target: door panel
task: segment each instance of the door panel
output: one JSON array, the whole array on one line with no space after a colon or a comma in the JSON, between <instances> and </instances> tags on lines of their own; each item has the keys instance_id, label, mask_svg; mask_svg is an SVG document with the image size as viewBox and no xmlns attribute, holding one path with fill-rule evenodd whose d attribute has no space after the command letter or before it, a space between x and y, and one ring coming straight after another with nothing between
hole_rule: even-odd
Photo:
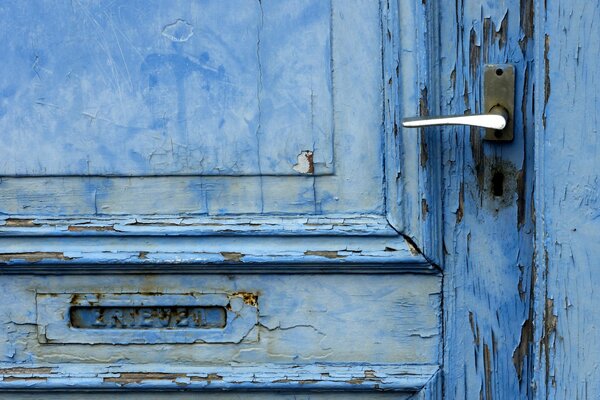
<instances>
[{"instance_id":1,"label":"door panel","mask_svg":"<svg viewBox=\"0 0 600 400\"><path fill-rule=\"evenodd\" d=\"M341 363L359 360L371 364L393 363L400 359L411 364L435 363L439 336L438 318L440 277L435 275L382 274L366 276L343 274L316 275L312 274L208 275L173 275L161 274L152 276L120 275L118 281L110 276L4 276L4 283L20 288L11 292L12 304L7 304L2 311L2 320L12 325L3 354L11 353L13 362L34 361L45 364L84 362L117 365L166 363L176 365L194 365L243 363L257 365L280 362L287 363L312 361ZM192 304L227 308L223 326L204 329L200 326L190 327L180 312L170 317L178 321L165 328L143 328L143 321L163 323L166 319L152 310L164 307L184 307ZM96 307L106 314L97 313L91 322L82 328L75 325L76 318L68 313L75 307ZM146 316L141 312L128 316L132 306L149 308ZM32 310L26 315L14 318L23 309ZM120 315L111 310L111 306L120 308ZM18 324L26 324L27 328L19 328ZM96 323L99 329L90 329Z\"/></svg>"},{"instance_id":2,"label":"door panel","mask_svg":"<svg viewBox=\"0 0 600 400\"><path fill-rule=\"evenodd\" d=\"M134 176L157 175L282 175L296 174L292 167L300 150L311 149L317 174L327 174L333 166L332 29L330 1L264 2L239 0L223 6L217 2L192 2L130 1L125 4L100 2L40 2L34 14L28 5L13 2L2 9L1 20L11 20L11 40L3 40L2 50L11 75L5 74L7 102L2 120L2 146L8 150L0 166L1 175L117 175Z\"/></svg>"},{"instance_id":3,"label":"door panel","mask_svg":"<svg viewBox=\"0 0 600 400\"><path fill-rule=\"evenodd\" d=\"M2 66L4 100L0 127L6 133L0 140L6 151L0 170L1 176L38 177L34 179L9 179L2 188L2 198L13 199L1 210L6 213L79 215L102 214L194 214L381 212L383 205L381 66L381 32L378 2L356 3L305 0L290 3L241 1L225 6L220 2L129 2L125 5L96 2L40 2L34 14L26 5L15 3L3 8L0 18L17 31L6 29L1 51L9 58ZM170 198L146 204L157 195L157 187ZM353 64L360 60L370 60L357 69ZM161 175L189 177L154 178ZM30 23L38 27L28 31Z\"/></svg>"},{"instance_id":4,"label":"door panel","mask_svg":"<svg viewBox=\"0 0 600 400\"><path fill-rule=\"evenodd\" d=\"M419 111L420 88L428 79L425 5L420 1L395 3L362 0L154 1L109 2L35 0L35 6L11 2L0 9L0 49L8 58L0 67L0 126L6 155L0 162L0 279L3 285L0 342L0 388L24 395L29 391L116 391L120 392L193 390L213 398L237 398L240 392L261 392L254 397L365 398L380 392L395 398L440 399L441 323L440 220L435 141L421 133L399 131L399 119Z\"/></svg>"}]
</instances>

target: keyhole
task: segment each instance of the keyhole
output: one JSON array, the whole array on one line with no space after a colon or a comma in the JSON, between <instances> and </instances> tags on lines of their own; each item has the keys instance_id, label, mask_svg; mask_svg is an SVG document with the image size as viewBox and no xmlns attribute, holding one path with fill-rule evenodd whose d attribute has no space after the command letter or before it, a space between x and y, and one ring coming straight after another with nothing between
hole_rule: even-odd
<instances>
[{"instance_id":1,"label":"keyhole","mask_svg":"<svg viewBox=\"0 0 600 400\"><path fill-rule=\"evenodd\" d=\"M503 74L503 69L499 68L495 70L495 72L497 76L502 76Z\"/></svg>"},{"instance_id":2,"label":"keyhole","mask_svg":"<svg viewBox=\"0 0 600 400\"><path fill-rule=\"evenodd\" d=\"M503 196L503 192L504 180L505 178L503 173L499 171L495 171L493 176L492 179L492 192L494 196L498 197Z\"/></svg>"}]
</instances>

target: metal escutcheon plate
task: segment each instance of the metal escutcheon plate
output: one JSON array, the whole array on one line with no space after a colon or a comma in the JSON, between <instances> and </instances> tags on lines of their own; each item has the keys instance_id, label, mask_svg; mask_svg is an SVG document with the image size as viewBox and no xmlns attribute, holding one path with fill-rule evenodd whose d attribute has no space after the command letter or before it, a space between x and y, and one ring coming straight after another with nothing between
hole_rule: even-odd
<instances>
[{"instance_id":1,"label":"metal escutcheon plate","mask_svg":"<svg viewBox=\"0 0 600 400\"><path fill-rule=\"evenodd\" d=\"M514 66L509 64L487 64L484 70L484 112L489 112L494 107L500 105L507 111L509 117L505 128L501 130L487 129L483 140L498 141L512 141L514 137L514 113L515 77Z\"/></svg>"}]
</instances>

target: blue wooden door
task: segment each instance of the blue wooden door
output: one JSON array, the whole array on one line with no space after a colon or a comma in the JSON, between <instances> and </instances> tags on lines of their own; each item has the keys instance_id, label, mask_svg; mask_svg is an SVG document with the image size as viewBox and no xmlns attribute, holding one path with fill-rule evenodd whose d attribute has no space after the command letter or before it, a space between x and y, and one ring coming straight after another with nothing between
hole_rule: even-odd
<instances>
[{"instance_id":1,"label":"blue wooden door","mask_svg":"<svg viewBox=\"0 0 600 400\"><path fill-rule=\"evenodd\" d=\"M35 391L75 398L83 393L128 392L133 398L187 397L192 390L217 398L368 398L373 397L442 399L442 362L448 364L446 392L451 399L469 379L483 375L462 350L476 328L479 315L467 312L461 290L475 284L461 262L471 249L451 236L479 211L463 207L472 204L491 214L512 208L517 198L495 199L490 209L468 196L464 183L481 171L453 164L458 138L470 134L464 130L407 131L399 127L402 117L441 110L427 104L480 85L480 64L512 61L513 52L465 58L449 56L454 46L439 40L441 31L466 44L453 15L472 15L454 3L439 8L421 1L333 0L64 1L3 2L0 7L0 145L1 281L3 285L0 334L1 388L13 398ZM446 343L442 334L442 262L450 269ZM490 366L485 350L476 354L475 364ZM506 395L517 393L519 384L507 379ZM514 47L520 37L513 31L507 34ZM521 330L516 318L505 331ZM485 305L489 311L498 305L493 299ZM452 98L446 111L457 112ZM517 292L508 294L509 302L520 297Z\"/></svg>"}]
</instances>

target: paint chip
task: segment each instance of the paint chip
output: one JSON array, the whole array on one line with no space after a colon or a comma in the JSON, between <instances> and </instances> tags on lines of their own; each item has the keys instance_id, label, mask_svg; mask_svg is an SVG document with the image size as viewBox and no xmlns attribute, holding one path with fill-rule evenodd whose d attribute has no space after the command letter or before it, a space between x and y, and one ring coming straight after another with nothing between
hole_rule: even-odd
<instances>
[{"instance_id":1,"label":"paint chip","mask_svg":"<svg viewBox=\"0 0 600 400\"><path fill-rule=\"evenodd\" d=\"M172 23L165 26L162 31L162 35L174 42L184 42L188 40L193 34L193 26L187 22L181 19L177 19L176 21Z\"/></svg>"},{"instance_id":2,"label":"paint chip","mask_svg":"<svg viewBox=\"0 0 600 400\"><path fill-rule=\"evenodd\" d=\"M313 156L313 152L309 150L303 150L297 157L297 164L294 165L293 168L296 172L303 174L313 174L314 172Z\"/></svg>"}]
</instances>

